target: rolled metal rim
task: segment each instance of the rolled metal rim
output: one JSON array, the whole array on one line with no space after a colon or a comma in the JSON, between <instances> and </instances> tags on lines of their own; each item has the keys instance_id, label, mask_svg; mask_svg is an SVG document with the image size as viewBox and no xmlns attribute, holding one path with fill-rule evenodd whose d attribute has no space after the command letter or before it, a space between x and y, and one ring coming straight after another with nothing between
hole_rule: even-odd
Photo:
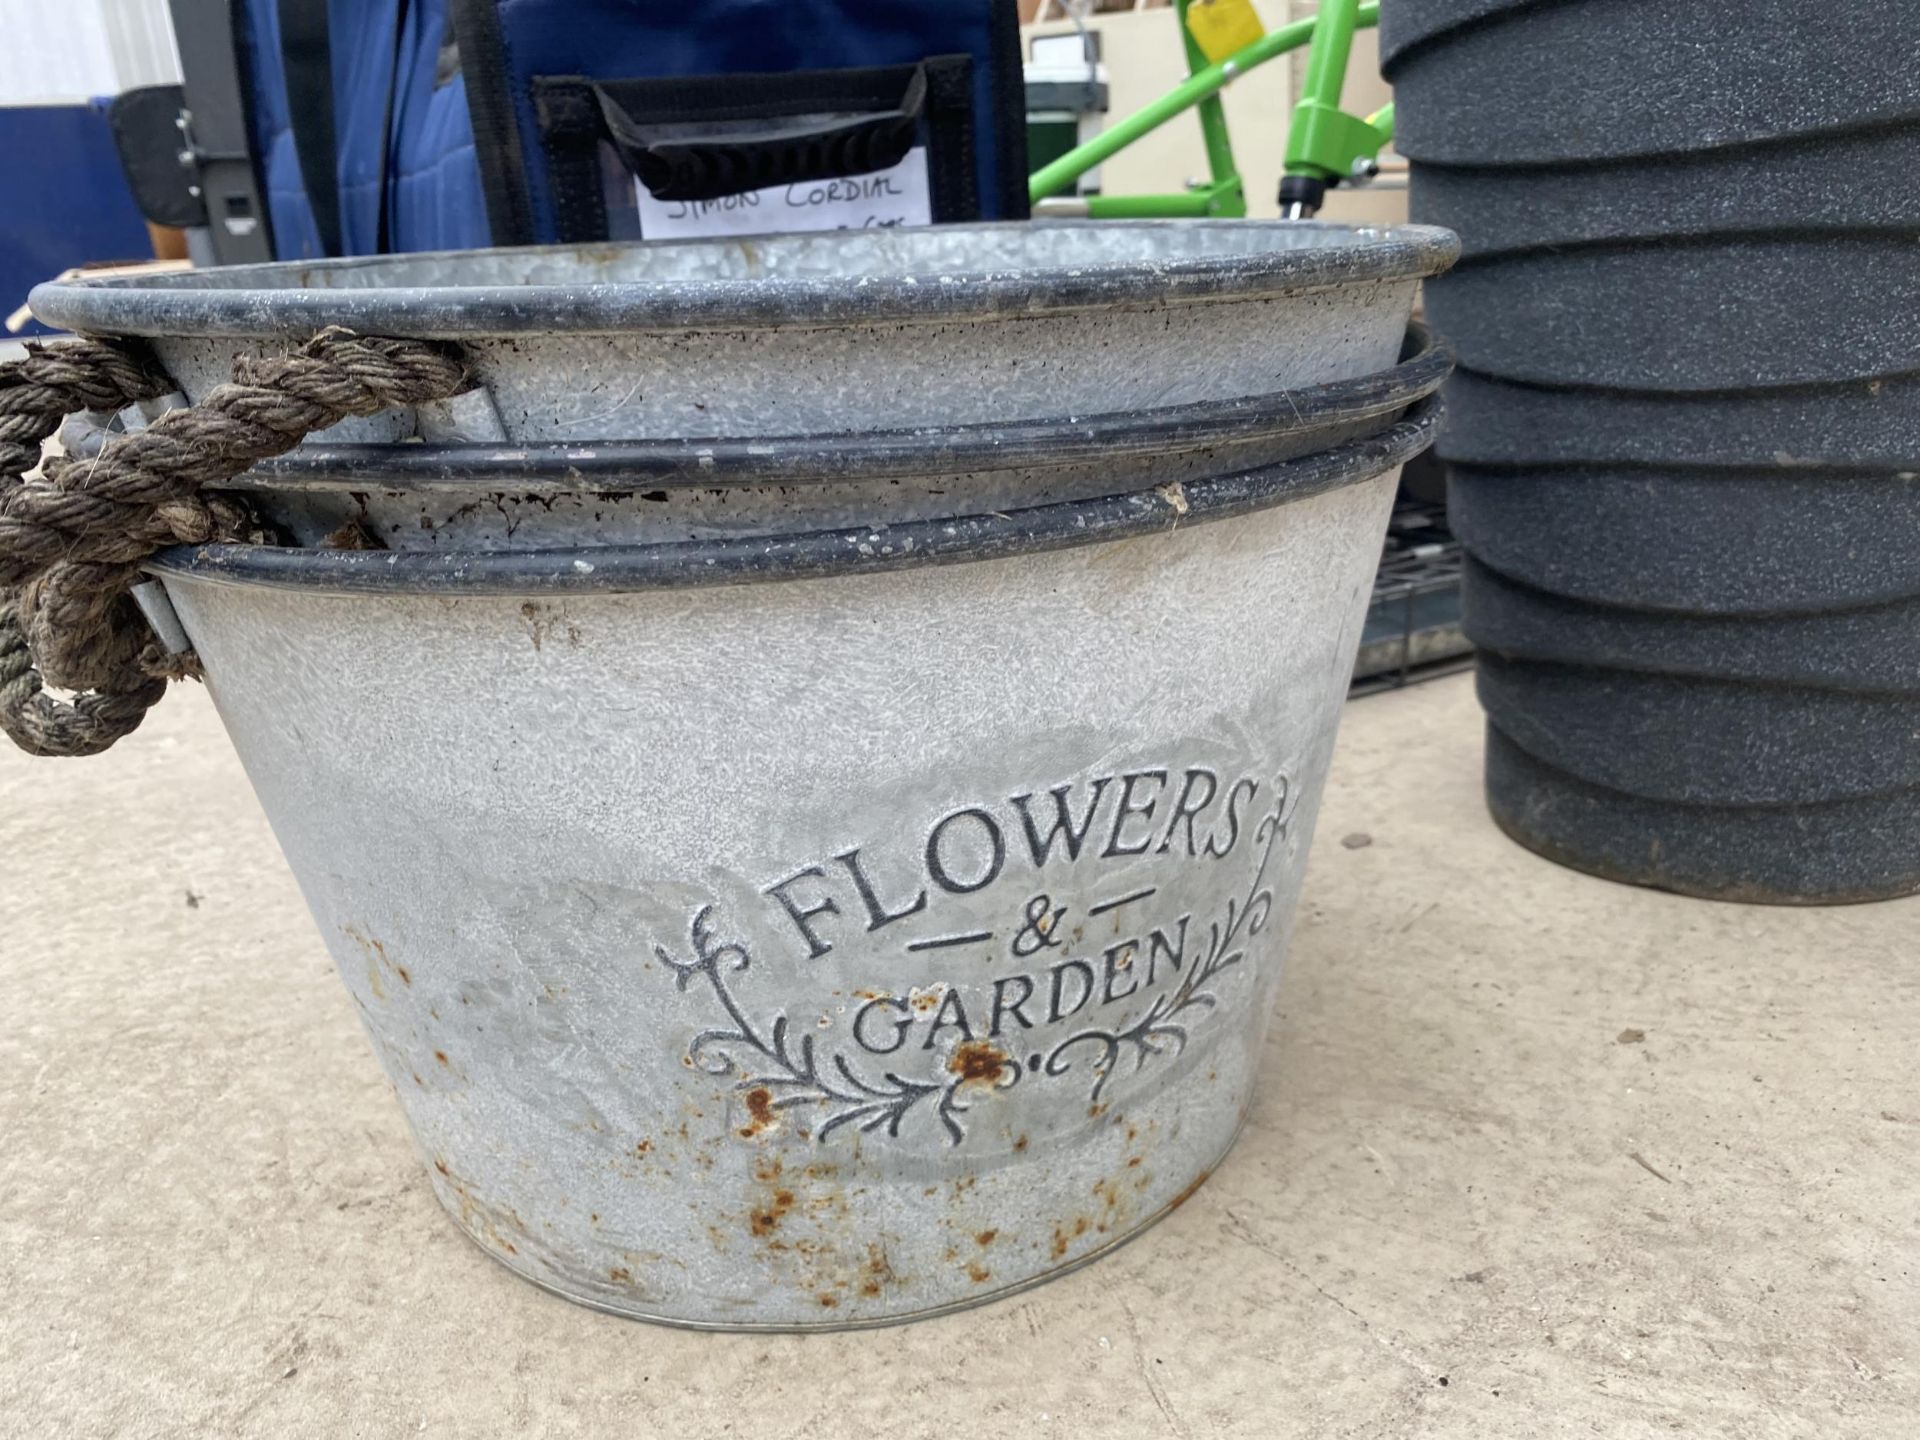
<instances>
[{"instance_id":1,"label":"rolled metal rim","mask_svg":"<svg viewBox=\"0 0 1920 1440\"><path fill-rule=\"evenodd\" d=\"M1010 557L1122 540L1245 515L1355 484L1400 465L1429 445L1440 421L1440 402L1435 396L1397 423L1373 435L1277 465L1117 495L989 513L915 520L896 524L632 545L516 551L368 551L237 545L178 546L153 557L149 571L186 580L339 595L392 594L502 596L626 592L835 577Z\"/></svg>"},{"instance_id":2,"label":"rolled metal rim","mask_svg":"<svg viewBox=\"0 0 1920 1440\"><path fill-rule=\"evenodd\" d=\"M1089 309L1268 297L1317 288L1423 278L1444 271L1459 254L1453 232L1430 226L1359 227L1317 222L1183 221L1004 223L871 232L821 232L742 239L445 252L247 266L113 279L57 281L36 286L29 299L34 314L45 323L87 333L175 338L305 335L326 325L346 325L370 334L425 338L694 329L1000 317ZM465 283L461 277L522 262L526 270L572 266L583 272L697 247L752 256L833 246L890 246L901 263L830 274L750 273L723 279L578 279L555 283ZM1137 236L1137 257L1066 263L1057 259L974 269L912 268L915 255L977 239L982 250L1003 249L1011 237L1042 235L1046 245L1070 231L1095 231L1107 246ZM1169 242L1190 238L1189 254L1178 254Z\"/></svg>"},{"instance_id":3,"label":"rolled metal rim","mask_svg":"<svg viewBox=\"0 0 1920 1440\"><path fill-rule=\"evenodd\" d=\"M374 487L419 492L475 490L543 494L571 491L622 492L640 489L812 483L980 473L1131 459L1263 441L1392 415L1434 394L1453 368L1452 350L1422 325L1411 326L1401 362L1387 370L1321 385L1155 409L1020 421L765 437L661 438L588 442L417 444L310 444L261 463L223 487L259 491L356 491Z\"/></svg>"}]
</instances>

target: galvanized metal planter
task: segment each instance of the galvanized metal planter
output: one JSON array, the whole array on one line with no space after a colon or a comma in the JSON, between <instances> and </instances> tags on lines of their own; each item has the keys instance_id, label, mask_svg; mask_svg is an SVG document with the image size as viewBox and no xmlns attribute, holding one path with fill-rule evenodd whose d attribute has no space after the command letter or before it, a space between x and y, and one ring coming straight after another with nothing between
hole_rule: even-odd
<instances>
[{"instance_id":1,"label":"galvanized metal planter","mask_svg":"<svg viewBox=\"0 0 1920 1440\"><path fill-rule=\"evenodd\" d=\"M1083 264L1065 233L992 229L886 244L984 246L1014 273L872 281L885 305L863 308L853 274L893 253L862 236L766 242L765 254L844 252L834 295L773 274L650 290L657 311L596 290L591 340L563 333L573 303L482 306L466 337L515 436L483 461L469 442L346 452L358 432L253 478L256 498L298 532L357 489L390 550L218 547L167 553L156 566L451 1214L497 1259L566 1297L621 1313L711 1328L804 1328L890 1322L980 1301L1083 1263L1182 1203L1224 1154L1244 1116L1398 465L1431 439L1442 356L1398 357L1412 277L1448 261L1444 235L1245 225L1089 231ZM356 324L444 333L466 311L369 290ZM555 370L596 355L611 371L602 418L557 418ZM1020 396L1035 423L1013 464L993 459L982 412ZM1000 383L1016 362L1068 354L1097 333L1128 363L1088 355L1024 389ZM157 338L199 386L241 337ZM508 526L493 498L525 491L571 518ZM1115 412L1268 397L1200 415L1176 409L1117 440ZM823 446L817 434L900 428L892 397L930 434ZM891 386L788 396L843 364ZM583 437L632 445L568 478ZM633 385L682 349L706 369ZM583 261L630 275L661 249ZM1184 257L1222 237L1202 285ZM1118 451L1104 483L1088 463L1106 436ZM1305 408L1282 424L1270 397L1287 389ZM64 292L50 313L109 303ZM177 297L147 329L186 324ZM740 248L698 246L724 271ZM1154 336L1193 342L1160 359Z\"/></svg>"}]
</instances>

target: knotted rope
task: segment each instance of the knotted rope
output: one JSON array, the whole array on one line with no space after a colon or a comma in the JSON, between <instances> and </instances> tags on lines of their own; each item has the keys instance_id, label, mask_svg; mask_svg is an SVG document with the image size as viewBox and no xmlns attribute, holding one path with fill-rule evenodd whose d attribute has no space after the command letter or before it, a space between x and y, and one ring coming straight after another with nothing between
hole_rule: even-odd
<instances>
[{"instance_id":1,"label":"knotted rope","mask_svg":"<svg viewBox=\"0 0 1920 1440\"><path fill-rule=\"evenodd\" d=\"M167 412L146 429L114 439L95 458L52 457L33 479L24 479L45 440L76 410L114 411L176 388L144 349L123 341L75 339L30 346L26 358L0 365L0 728L23 749L38 755L94 755L136 728L171 678L199 678L198 657L167 653L129 596L146 560L165 546L265 538L250 511L235 498L203 494L261 460L291 450L309 433L353 417L445 398L465 387L466 367L447 349L418 341L365 337L330 327L286 357L236 359L232 383L213 388L197 405ZM77 692L70 702L46 694L46 684Z\"/></svg>"}]
</instances>

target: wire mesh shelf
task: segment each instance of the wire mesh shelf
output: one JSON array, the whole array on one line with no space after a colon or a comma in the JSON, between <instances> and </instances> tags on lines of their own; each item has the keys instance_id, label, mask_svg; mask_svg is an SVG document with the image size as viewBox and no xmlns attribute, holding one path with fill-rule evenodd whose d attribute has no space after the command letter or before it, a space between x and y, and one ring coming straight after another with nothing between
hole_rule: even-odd
<instances>
[{"instance_id":1,"label":"wire mesh shelf","mask_svg":"<svg viewBox=\"0 0 1920 1440\"><path fill-rule=\"evenodd\" d=\"M1461 629L1460 580L1463 550L1446 525L1445 506L1401 494L1392 516L1355 665L1353 696L1372 693L1455 672L1471 665L1471 647Z\"/></svg>"}]
</instances>

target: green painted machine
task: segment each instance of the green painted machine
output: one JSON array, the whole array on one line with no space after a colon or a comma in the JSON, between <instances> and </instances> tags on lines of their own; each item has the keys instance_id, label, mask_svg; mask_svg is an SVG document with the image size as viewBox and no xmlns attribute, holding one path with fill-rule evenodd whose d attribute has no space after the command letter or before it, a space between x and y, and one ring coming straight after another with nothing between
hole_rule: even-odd
<instances>
[{"instance_id":1,"label":"green painted machine","mask_svg":"<svg viewBox=\"0 0 1920 1440\"><path fill-rule=\"evenodd\" d=\"M1216 61L1201 47L1189 18L1196 0L1174 0L1190 70L1188 78L1164 96L1033 172L1028 192L1038 214L1072 214L1103 218L1239 217L1248 213L1243 181L1236 167L1220 92L1235 79L1280 56L1308 45L1304 90L1291 117L1279 201L1283 218L1312 218L1322 206L1327 188L1373 174L1379 150L1392 139L1392 105L1362 119L1340 108L1354 30L1378 24L1379 5L1351 0L1323 0L1318 16L1283 26ZM1106 159L1190 108L1198 113L1206 150L1210 179L1179 193L1129 196L1092 195L1048 202ZM1219 4L1225 0L1197 0L1198 5Z\"/></svg>"}]
</instances>

